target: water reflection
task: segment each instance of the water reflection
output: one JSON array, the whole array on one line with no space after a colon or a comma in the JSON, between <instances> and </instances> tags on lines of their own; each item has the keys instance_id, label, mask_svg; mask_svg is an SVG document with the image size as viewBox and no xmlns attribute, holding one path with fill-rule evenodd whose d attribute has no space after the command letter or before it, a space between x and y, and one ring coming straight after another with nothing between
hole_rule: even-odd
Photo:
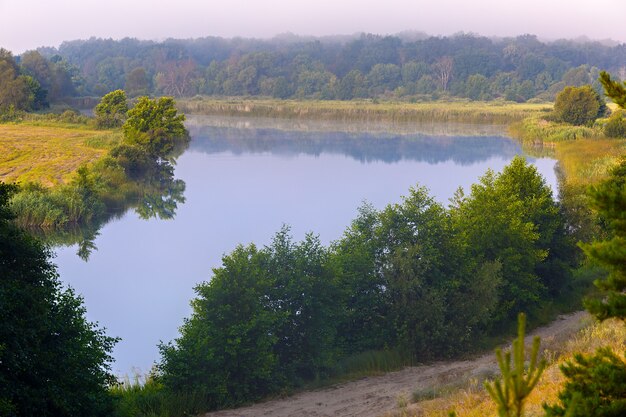
<instances>
[{"instance_id":1,"label":"water reflection","mask_svg":"<svg viewBox=\"0 0 626 417\"><path fill-rule=\"evenodd\" d=\"M176 160L173 156L172 159L156 161L140 175L130 175L128 185L136 190L121 206L110 207L105 214L87 224L60 229L33 229L32 232L50 245L55 247L76 245L76 253L84 262L88 260L93 251L97 250L96 240L103 226L112 220L121 218L129 210L134 210L140 218L146 220L154 218L169 220L175 217L179 205L185 202L185 191L186 185L183 180L174 178L174 169ZM177 156L184 151L179 150Z\"/></svg>"},{"instance_id":2,"label":"water reflection","mask_svg":"<svg viewBox=\"0 0 626 417\"><path fill-rule=\"evenodd\" d=\"M378 209L397 201L415 184L426 186L437 201L446 204L459 185L467 189L488 169L501 170L513 156L524 152L517 142L485 129L484 135L443 136L418 130L399 132L390 124L379 132L349 132L338 130L336 122L317 128L314 123L288 131L280 120L277 127L265 120L222 118L212 125L203 125L191 118L189 126L192 137L190 148L170 167L175 170L146 187L125 213L91 234L84 230L75 231L77 238L65 235L65 244L78 241L83 244L57 248L57 262L62 280L84 297L89 318L107 328L108 334L123 338L114 351L116 372L124 376L138 368L146 373L159 357L157 344L175 339L179 327L190 313L189 300L194 297L193 287L200 282L211 279L211 268L220 266L222 254L231 252L237 244L253 242L260 246L267 244L283 224L290 224L296 240L313 231L326 245L340 237L357 213L357 209L365 199ZM531 160L552 186L556 183L553 159ZM93 251L96 245L100 250L92 252L88 262L79 259L75 253Z\"/></svg>"},{"instance_id":3,"label":"water reflection","mask_svg":"<svg viewBox=\"0 0 626 417\"><path fill-rule=\"evenodd\" d=\"M231 152L236 155L253 153L269 153L285 156L335 154L347 156L361 162L377 162L393 163L403 160L425 162L433 164L448 161L461 165L468 165L487 160L495 156L512 157L519 152L519 145L509 140L503 140L502 135L474 135L474 131L469 137L467 131L463 137L428 134L420 132L404 133L392 132L397 125L388 125L388 130L382 133L322 130L284 130L275 126L270 127L266 120L257 125L253 119L245 122L239 120L227 119L211 125L201 124L196 120L190 125L190 131L194 139L190 146L190 150L211 154L225 152ZM328 125L327 129L333 128L337 129L343 126Z\"/></svg>"}]
</instances>

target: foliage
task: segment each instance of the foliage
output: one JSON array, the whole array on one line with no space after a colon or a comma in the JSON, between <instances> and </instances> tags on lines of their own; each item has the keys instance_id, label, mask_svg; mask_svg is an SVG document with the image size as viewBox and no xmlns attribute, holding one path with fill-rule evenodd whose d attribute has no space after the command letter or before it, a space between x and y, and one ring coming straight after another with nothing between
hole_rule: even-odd
<instances>
[{"instance_id":1,"label":"foliage","mask_svg":"<svg viewBox=\"0 0 626 417\"><path fill-rule=\"evenodd\" d=\"M60 415L78 415L91 416L106 415L110 410L107 387L113 380L109 366L110 356L115 340L105 335L104 331L86 320L82 300L70 289L62 289L55 267L49 261L51 254L40 243L12 224L8 203L11 195L16 191L16 187L0 183L0 300L0 414L4 416Z\"/></svg>"},{"instance_id":2,"label":"foliage","mask_svg":"<svg viewBox=\"0 0 626 417\"><path fill-rule=\"evenodd\" d=\"M604 126L604 132L607 137L616 138L626 138L626 119L624 116L625 111L621 110L613 112L608 120Z\"/></svg>"},{"instance_id":3,"label":"foliage","mask_svg":"<svg viewBox=\"0 0 626 417\"><path fill-rule=\"evenodd\" d=\"M138 146L154 158L166 158L173 151L177 144L186 144L190 138L183 122L185 118L184 114L178 114L173 98L163 97L156 99L151 99L147 97L140 97L135 105L127 114L127 119L123 126L124 135L127 143Z\"/></svg>"},{"instance_id":4,"label":"foliage","mask_svg":"<svg viewBox=\"0 0 626 417\"><path fill-rule=\"evenodd\" d=\"M614 354L610 348L600 348L594 355L588 356L575 353L573 361L568 361L560 367L567 380L564 388L559 394L560 405L544 405L546 412L546 417L567 416L572 417L618 417L626 414L626 361Z\"/></svg>"},{"instance_id":5,"label":"foliage","mask_svg":"<svg viewBox=\"0 0 626 417\"><path fill-rule=\"evenodd\" d=\"M599 95L590 85L579 87L565 87L562 92L557 95L554 107L554 113L557 120L563 122L575 125L589 125L596 119L604 115L606 111L606 106L603 99Z\"/></svg>"},{"instance_id":6,"label":"foliage","mask_svg":"<svg viewBox=\"0 0 626 417\"><path fill-rule=\"evenodd\" d=\"M110 128L122 126L125 120L128 109L126 94L123 90L115 90L105 95L94 109L96 124L99 128Z\"/></svg>"},{"instance_id":7,"label":"foliage","mask_svg":"<svg viewBox=\"0 0 626 417\"><path fill-rule=\"evenodd\" d=\"M615 102L619 106L622 108L626 108L626 82L622 83L612 79L609 73L605 71L600 71L600 81L605 90L605 94Z\"/></svg>"},{"instance_id":8,"label":"foliage","mask_svg":"<svg viewBox=\"0 0 626 417\"><path fill-rule=\"evenodd\" d=\"M591 204L597 211L606 224L609 234L608 239L581 246L589 258L600 263L609 269L610 273L607 279L595 281L596 286L601 290L605 297L601 299L589 299L586 303L586 308L600 319L615 317L626 319L626 158L622 158L621 163L613 169L609 178L598 185L590 188Z\"/></svg>"},{"instance_id":9,"label":"foliage","mask_svg":"<svg viewBox=\"0 0 626 417\"><path fill-rule=\"evenodd\" d=\"M181 336L172 344L161 346L162 357L158 378L163 384L163 395L202 394L211 408L231 406L344 372L359 373L358 366L384 369L425 359L449 356L462 350L522 305L513 294L522 293L524 307L537 309L550 295L546 288L557 294L567 281L570 245L564 235L564 223L545 181L522 159L516 159L500 175L488 174L466 199L459 195L450 210L435 202L424 188L412 188L400 204L392 204L379 211L365 204L342 238L326 249L310 234L301 242L293 243L286 227L277 233L270 245L260 249L253 245L238 247L223 259L223 265L215 270L211 281L196 287L197 298L192 301L193 313L181 328Z\"/></svg>"},{"instance_id":10,"label":"foliage","mask_svg":"<svg viewBox=\"0 0 626 417\"><path fill-rule=\"evenodd\" d=\"M502 263L502 273L505 278L498 293L499 303L497 309L500 321L513 317L517 312L534 308L547 291L557 294L568 279L568 265L571 261L572 243L567 239L563 217L552 197L552 192L535 168L520 157L516 157L499 175L489 171L481 178L479 183L473 185L469 196L458 196L451 212L456 227L467 247L471 257L488 262L498 261Z\"/></svg>"},{"instance_id":11,"label":"foliage","mask_svg":"<svg viewBox=\"0 0 626 417\"><path fill-rule=\"evenodd\" d=\"M602 137L602 131L596 127L582 126L577 126L561 123L557 123L540 118L527 118L510 126L509 130L513 136L528 144L541 146L547 144L577 140L584 139L589 139Z\"/></svg>"},{"instance_id":12,"label":"foliage","mask_svg":"<svg viewBox=\"0 0 626 417\"><path fill-rule=\"evenodd\" d=\"M507 352L503 355L500 349L496 349L496 356L503 379L490 383L485 383L486 390L498 406L498 416L503 417L521 417L523 414L524 402L538 382L546 366L546 359L538 360L540 341L539 337L534 337L528 368L524 365L526 360L524 339L525 333L525 315L520 313L518 317L518 338L514 340L512 345L513 361L511 365L511 352Z\"/></svg>"},{"instance_id":13,"label":"foliage","mask_svg":"<svg viewBox=\"0 0 626 417\"><path fill-rule=\"evenodd\" d=\"M181 337L172 345L161 345L163 358L160 368L163 374L162 379L166 389L176 392L189 391L190 387L206 394L211 407L231 406L263 397L281 387L299 384L302 379L309 379L333 365L332 343L334 336L333 325L337 299L325 259L327 255L315 237L309 235L303 242L293 245L287 234L286 228L276 235L271 246L258 250L254 245L240 246L223 259L223 266L214 270L214 275L211 281L196 288L199 297L192 302L194 313L181 329Z\"/></svg>"},{"instance_id":14,"label":"foliage","mask_svg":"<svg viewBox=\"0 0 626 417\"><path fill-rule=\"evenodd\" d=\"M295 37L268 40L205 38L156 42L126 38L122 40L98 39L64 42L58 49L48 48L41 51L49 58L63 56L71 65L66 66L77 89L84 95L102 95L110 91L125 88L130 96L164 94L179 97L192 97L198 94L216 96L269 96L278 98L341 99L393 97L407 99L431 100L441 94L459 97L489 97L520 102L535 98L544 101L553 101L555 95L566 86L578 86L591 83L600 68L614 68L625 59L625 51L618 46L606 46L599 43L582 43L566 41L542 42L530 35L497 39L465 34L442 37L380 36L364 34L321 39ZM47 77L43 76L37 79L43 85ZM78 66L81 70L76 74L72 65Z\"/></svg>"}]
</instances>

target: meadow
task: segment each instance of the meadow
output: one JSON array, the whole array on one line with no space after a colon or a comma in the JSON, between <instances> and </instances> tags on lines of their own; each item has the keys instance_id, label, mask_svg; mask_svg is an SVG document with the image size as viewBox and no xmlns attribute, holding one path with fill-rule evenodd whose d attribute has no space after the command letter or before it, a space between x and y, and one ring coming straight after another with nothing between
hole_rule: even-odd
<instances>
[{"instance_id":1,"label":"meadow","mask_svg":"<svg viewBox=\"0 0 626 417\"><path fill-rule=\"evenodd\" d=\"M93 162L106 154L108 149L121 141L121 132L96 130L86 125L56 122L26 121L28 122L0 124L0 181L24 183L31 182L38 182L47 187L66 184L74 177L77 169L82 165Z\"/></svg>"}]
</instances>

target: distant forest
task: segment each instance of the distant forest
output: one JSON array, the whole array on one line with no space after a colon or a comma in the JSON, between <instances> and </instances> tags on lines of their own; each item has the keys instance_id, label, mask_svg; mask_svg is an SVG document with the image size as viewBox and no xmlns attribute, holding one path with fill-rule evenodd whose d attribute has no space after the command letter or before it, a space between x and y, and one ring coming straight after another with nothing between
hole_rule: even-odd
<instances>
[{"instance_id":1,"label":"distant forest","mask_svg":"<svg viewBox=\"0 0 626 417\"><path fill-rule=\"evenodd\" d=\"M344 37L310 38L287 35L268 40L208 37L199 39L155 41L95 39L64 42L59 48L43 48L25 53L15 59L21 74L37 81L53 101L62 93L68 96L101 96L113 90L124 89L132 97L143 95L169 95L177 97L210 96L257 96L306 99L370 99L430 100L446 97L459 97L473 100L550 101L566 86L592 85L600 92L601 88L597 80L599 70L605 70L626 79L626 44L609 45L598 42L565 40L543 42L533 35L494 39L469 34L441 37L415 35L381 36L364 34ZM54 73L64 86L55 85ZM73 84L67 86L67 76Z\"/></svg>"}]
</instances>

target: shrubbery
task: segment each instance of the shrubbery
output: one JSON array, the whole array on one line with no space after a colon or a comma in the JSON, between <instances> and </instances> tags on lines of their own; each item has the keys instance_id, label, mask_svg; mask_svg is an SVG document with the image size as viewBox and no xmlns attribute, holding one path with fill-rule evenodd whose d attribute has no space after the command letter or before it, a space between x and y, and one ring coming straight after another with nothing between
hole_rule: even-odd
<instances>
[{"instance_id":1,"label":"shrubbery","mask_svg":"<svg viewBox=\"0 0 626 417\"><path fill-rule=\"evenodd\" d=\"M565 87L562 92L557 95L554 106L555 120L575 125L589 125L596 119L604 115L606 111L606 105L600 95L589 85L579 87Z\"/></svg>"},{"instance_id":2,"label":"shrubbery","mask_svg":"<svg viewBox=\"0 0 626 417\"><path fill-rule=\"evenodd\" d=\"M446 357L462 350L494 327L508 322L522 309L533 312L567 283L572 245L565 235L565 223L548 187L535 169L517 157L501 174L487 173L466 197L459 194L449 210L434 201L423 188L413 188L400 204L389 205L381 211L365 206L341 239L327 249L311 235L294 244L285 228L279 232L269 247L241 246L223 258L223 266L214 270L213 280L196 288L198 296L192 303L194 313L181 328L181 336L172 344L163 346L159 377L166 395L202 392L209 407L217 408L239 404L334 373L333 363L361 352L395 347L407 363L428 358Z\"/></svg>"}]
</instances>

